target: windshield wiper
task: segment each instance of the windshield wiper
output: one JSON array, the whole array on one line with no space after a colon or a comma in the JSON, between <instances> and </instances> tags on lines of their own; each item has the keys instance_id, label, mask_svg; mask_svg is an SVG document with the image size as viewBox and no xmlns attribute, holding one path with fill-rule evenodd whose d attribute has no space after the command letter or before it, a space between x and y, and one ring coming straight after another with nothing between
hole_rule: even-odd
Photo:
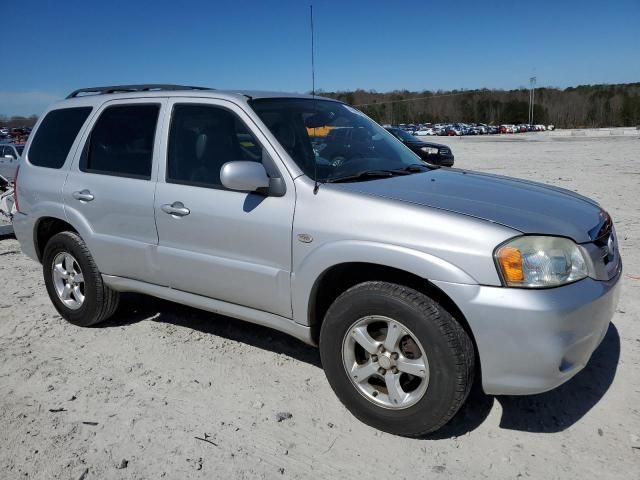
<instances>
[{"instance_id":1,"label":"windshield wiper","mask_svg":"<svg viewBox=\"0 0 640 480\"><path fill-rule=\"evenodd\" d=\"M406 175L412 173L408 171L403 169L399 170L390 170L378 169L376 170L369 170L363 171L353 175L348 175L327 179L325 183L336 183L354 181L371 179L380 178L387 178L399 175Z\"/></svg>"},{"instance_id":2,"label":"windshield wiper","mask_svg":"<svg viewBox=\"0 0 640 480\"><path fill-rule=\"evenodd\" d=\"M398 171L403 172L415 173L418 172L423 172L427 170L431 170L428 165L427 165L420 163L412 163L411 165L407 165L407 166L403 168L399 168Z\"/></svg>"},{"instance_id":3,"label":"windshield wiper","mask_svg":"<svg viewBox=\"0 0 640 480\"><path fill-rule=\"evenodd\" d=\"M429 170L440 168L440 166L428 164L430 165L424 164L411 164L403 168L396 170L399 171L412 173L423 172Z\"/></svg>"}]
</instances>

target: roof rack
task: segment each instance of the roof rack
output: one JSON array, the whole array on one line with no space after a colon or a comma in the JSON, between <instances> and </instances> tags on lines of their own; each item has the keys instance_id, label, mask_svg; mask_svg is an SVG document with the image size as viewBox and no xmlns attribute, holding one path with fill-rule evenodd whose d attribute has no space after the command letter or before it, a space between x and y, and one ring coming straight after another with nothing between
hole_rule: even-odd
<instances>
[{"instance_id":1,"label":"roof rack","mask_svg":"<svg viewBox=\"0 0 640 480\"><path fill-rule=\"evenodd\" d=\"M76 90L69 94L66 99L78 97L81 94L106 94L128 92L166 91L169 90L211 90L211 88L205 87L178 85L164 84L140 84L136 85L124 85L84 88Z\"/></svg>"}]
</instances>

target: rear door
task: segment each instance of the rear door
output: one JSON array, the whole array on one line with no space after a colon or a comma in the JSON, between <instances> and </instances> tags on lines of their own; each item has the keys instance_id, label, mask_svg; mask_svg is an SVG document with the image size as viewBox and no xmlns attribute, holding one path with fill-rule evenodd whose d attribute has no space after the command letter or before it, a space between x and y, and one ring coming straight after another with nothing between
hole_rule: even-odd
<instances>
[{"instance_id":1,"label":"rear door","mask_svg":"<svg viewBox=\"0 0 640 480\"><path fill-rule=\"evenodd\" d=\"M63 192L66 214L72 224L81 226L86 232L83 236L102 273L153 282L156 278L153 258L158 241L153 208L157 168L156 157L160 140L162 124L160 120L167 99L146 98L106 102L93 117L93 124L86 130L79 152L69 173Z\"/></svg>"},{"instance_id":2,"label":"rear door","mask_svg":"<svg viewBox=\"0 0 640 480\"><path fill-rule=\"evenodd\" d=\"M158 258L162 281L173 288L291 318L290 282L291 262L291 240L295 194L293 183L281 164L274 163L276 153L242 109L229 101L208 99L176 99L170 101L171 115L166 117L166 162L161 162L155 204L156 218L159 236ZM220 182L220 168L224 163L237 160L262 162L271 176L282 176L287 186L284 196L271 196L227 190Z\"/></svg>"}]
</instances>

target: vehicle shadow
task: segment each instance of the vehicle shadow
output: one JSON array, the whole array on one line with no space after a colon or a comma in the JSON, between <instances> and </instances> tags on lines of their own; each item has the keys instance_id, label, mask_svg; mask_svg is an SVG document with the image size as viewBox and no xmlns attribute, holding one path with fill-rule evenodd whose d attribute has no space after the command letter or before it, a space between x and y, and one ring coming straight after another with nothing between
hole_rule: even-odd
<instances>
[{"instance_id":1,"label":"vehicle shadow","mask_svg":"<svg viewBox=\"0 0 640 480\"><path fill-rule=\"evenodd\" d=\"M499 426L504 429L541 433L554 433L562 431L579 421L605 395L614 379L620 355L620 339L617 328L611 323L601 344L593 354L586 368L565 384L547 393L525 396L491 396L483 393L478 377L466 403L454 418L441 429L422 438L428 440L445 439L463 435L478 428L485 420L493 408L495 400L502 406L502 414ZM144 295L127 293L122 295L120 308L111 319L99 325L98 328L120 327L146 320L169 323L243 343L262 349L285 355L322 369L318 350L292 337L269 328Z\"/></svg>"},{"instance_id":2,"label":"vehicle shadow","mask_svg":"<svg viewBox=\"0 0 640 480\"><path fill-rule=\"evenodd\" d=\"M531 432L552 433L563 431L577 422L598 403L608 390L614 380L620 356L620 337L615 324L611 323L601 344L593 354L587 366L567 383L547 393L529 396L502 396L497 398L503 408L503 412L500 424L501 428Z\"/></svg>"},{"instance_id":3,"label":"vehicle shadow","mask_svg":"<svg viewBox=\"0 0 640 480\"><path fill-rule=\"evenodd\" d=\"M320 356L317 349L293 337L269 328L201 310L176 303L141 294L126 293L121 295L120 305L115 315L105 322L96 326L100 328L105 328L123 326L151 319L157 322L164 322L247 344L262 349L289 356L295 359L321 368Z\"/></svg>"},{"instance_id":4,"label":"vehicle shadow","mask_svg":"<svg viewBox=\"0 0 640 480\"><path fill-rule=\"evenodd\" d=\"M477 380L468 399L458 414L444 427L438 431L425 437L425 439L443 439L462 435L475 429L483 423L493 407L496 400L502 406L502 414L499 426L504 429L540 433L554 433L562 431L576 423L599 402L608 390L615 376L620 355L620 339L617 328L611 323L601 344L595 351L586 367L568 382L553 390L542 394L523 396L491 396L483 393Z\"/></svg>"}]
</instances>

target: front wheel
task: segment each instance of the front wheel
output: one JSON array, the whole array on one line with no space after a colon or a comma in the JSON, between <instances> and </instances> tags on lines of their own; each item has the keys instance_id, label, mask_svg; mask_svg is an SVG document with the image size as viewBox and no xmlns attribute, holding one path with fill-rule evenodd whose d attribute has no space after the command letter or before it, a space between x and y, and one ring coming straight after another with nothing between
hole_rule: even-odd
<instances>
[{"instance_id":1,"label":"front wheel","mask_svg":"<svg viewBox=\"0 0 640 480\"><path fill-rule=\"evenodd\" d=\"M457 321L440 305L422 293L404 286L383 282L366 282L348 289L329 308L321 329L320 350L323 366L330 384L341 401L360 420L376 428L390 433L407 436L419 436L435 431L447 423L461 407L467 397L473 381L474 353L472 341Z\"/></svg>"},{"instance_id":2,"label":"front wheel","mask_svg":"<svg viewBox=\"0 0 640 480\"><path fill-rule=\"evenodd\" d=\"M115 311L119 302L119 293L104 285L101 275L86 245L80 236L74 232L62 232L53 236L47 243L45 247L42 261L45 284L51 300L60 315L71 323L80 326L90 326L98 323L110 317Z\"/></svg>"}]
</instances>

